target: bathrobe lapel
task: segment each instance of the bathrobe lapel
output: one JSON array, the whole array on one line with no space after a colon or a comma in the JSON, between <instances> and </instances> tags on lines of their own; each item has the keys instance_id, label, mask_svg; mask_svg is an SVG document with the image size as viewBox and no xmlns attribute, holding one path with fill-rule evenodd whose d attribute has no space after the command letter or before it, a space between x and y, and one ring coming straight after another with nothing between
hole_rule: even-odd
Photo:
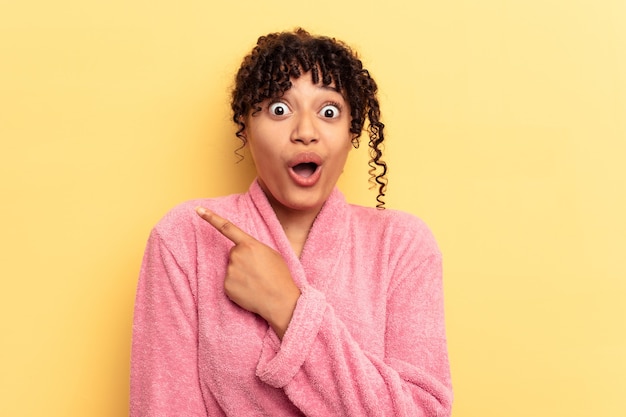
<instances>
[{"instance_id":1,"label":"bathrobe lapel","mask_svg":"<svg viewBox=\"0 0 626 417\"><path fill-rule=\"evenodd\" d=\"M267 198L256 180L250 187L249 195L259 215L254 227L259 239L281 253L289 268L295 283L301 288L307 285L311 285L324 292L331 281L329 277L335 276L342 259L347 259L347 242L350 217L345 199L337 187L333 190L317 217L310 231L300 258L296 256Z\"/></svg>"}]
</instances>

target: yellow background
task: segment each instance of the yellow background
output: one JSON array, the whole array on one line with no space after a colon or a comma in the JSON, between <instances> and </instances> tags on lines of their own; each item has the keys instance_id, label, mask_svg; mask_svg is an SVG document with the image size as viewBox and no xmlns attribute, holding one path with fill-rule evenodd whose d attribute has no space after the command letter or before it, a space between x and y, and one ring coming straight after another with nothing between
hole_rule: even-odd
<instances>
[{"instance_id":1,"label":"yellow background","mask_svg":"<svg viewBox=\"0 0 626 417\"><path fill-rule=\"evenodd\" d=\"M590 1L520 0L435 1L365 0L300 2L252 1L28 1L0 1L0 339L0 416L122 416L127 414L130 335L135 286L145 240L152 225L172 206L189 198L220 195L245 190L253 174L249 163L236 165L234 129L229 120L228 93L236 66L260 34L301 25L314 32L337 36L357 48L380 86L384 120L388 127L387 160L390 166L388 206L418 214L432 226L445 255L445 282L449 344L455 390L454 417L579 416L623 417L626 413L626 60L626 2L619 0ZM351 201L373 206L375 193L367 190L366 156L364 147L352 155L340 185Z\"/></svg>"}]
</instances>

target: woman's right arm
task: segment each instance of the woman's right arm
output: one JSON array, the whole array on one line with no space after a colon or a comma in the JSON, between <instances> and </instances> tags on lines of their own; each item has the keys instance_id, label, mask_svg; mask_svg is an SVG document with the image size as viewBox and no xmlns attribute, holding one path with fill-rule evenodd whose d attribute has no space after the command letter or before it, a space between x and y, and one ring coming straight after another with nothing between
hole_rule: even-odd
<instances>
[{"instance_id":1,"label":"woman's right arm","mask_svg":"<svg viewBox=\"0 0 626 417\"><path fill-rule=\"evenodd\" d=\"M134 314L131 365L130 417L165 416L208 416L200 387L197 356L198 338L197 306L193 287L190 283L188 277L161 238L156 230L152 230L144 256L138 284Z\"/></svg>"}]
</instances>

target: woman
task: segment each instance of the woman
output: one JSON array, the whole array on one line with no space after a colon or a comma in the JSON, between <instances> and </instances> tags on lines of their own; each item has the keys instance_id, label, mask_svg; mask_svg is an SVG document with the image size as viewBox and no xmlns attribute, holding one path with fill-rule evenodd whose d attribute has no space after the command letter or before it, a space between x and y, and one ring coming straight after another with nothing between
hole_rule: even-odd
<instances>
[{"instance_id":1,"label":"woman","mask_svg":"<svg viewBox=\"0 0 626 417\"><path fill-rule=\"evenodd\" d=\"M131 416L449 416L452 397L445 337L440 253L429 230L419 219L401 212L382 209L386 167L379 151L384 138L375 83L353 52L341 42L299 31L262 36L237 73L232 102L238 137L249 147L258 175L247 193L184 203L167 214L151 232L140 275L134 318L131 379ZM357 147L366 117L369 121L370 173L378 188L379 210L347 204L336 186L352 145Z\"/></svg>"}]
</instances>

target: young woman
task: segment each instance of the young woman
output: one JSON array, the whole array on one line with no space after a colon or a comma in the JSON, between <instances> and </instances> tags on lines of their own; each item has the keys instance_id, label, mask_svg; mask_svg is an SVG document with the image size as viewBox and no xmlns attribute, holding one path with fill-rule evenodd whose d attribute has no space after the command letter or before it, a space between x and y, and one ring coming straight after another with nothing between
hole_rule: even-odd
<instances>
[{"instance_id":1,"label":"young woman","mask_svg":"<svg viewBox=\"0 0 626 417\"><path fill-rule=\"evenodd\" d=\"M147 244L138 287L133 330L131 382L131 416L449 416L452 396L444 324L440 252L426 225L407 213L382 209L386 181L381 146L384 138L375 83L356 56L343 42L298 31L264 35L239 68L231 102L238 136L249 149L258 175L247 193L187 202L170 211L154 228ZM371 157L370 173L378 188L378 209L349 205L335 186L352 147L357 145L367 117Z\"/></svg>"}]
</instances>

